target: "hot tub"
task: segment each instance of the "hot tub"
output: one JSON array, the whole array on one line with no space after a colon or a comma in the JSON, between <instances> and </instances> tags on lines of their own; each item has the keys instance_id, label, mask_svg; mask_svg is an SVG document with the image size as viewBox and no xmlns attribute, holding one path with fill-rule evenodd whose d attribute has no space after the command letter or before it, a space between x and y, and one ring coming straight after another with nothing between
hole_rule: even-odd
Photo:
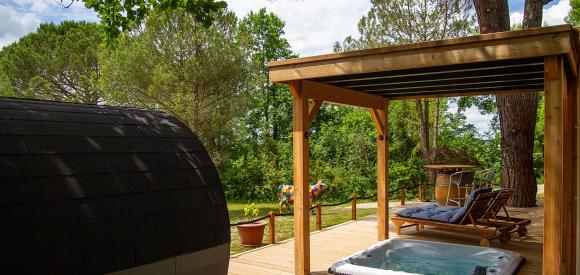
<instances>
[{"instance_id":1,"label":"hot tub","mask_svg":"<svg viewBox=\"0 0 580 275\"><path fill-rule=\"evenodd\" d=\"M455 274L460 275L481 274L496 275L503 274L508 275L515 274L519 267L525 259L519 254L505 250L472 246L403 239L390 239L380 242L367 250L352 255L332 265L328 272L335 274L367 275L382 274Z\"/></svg>"}]
</instances>

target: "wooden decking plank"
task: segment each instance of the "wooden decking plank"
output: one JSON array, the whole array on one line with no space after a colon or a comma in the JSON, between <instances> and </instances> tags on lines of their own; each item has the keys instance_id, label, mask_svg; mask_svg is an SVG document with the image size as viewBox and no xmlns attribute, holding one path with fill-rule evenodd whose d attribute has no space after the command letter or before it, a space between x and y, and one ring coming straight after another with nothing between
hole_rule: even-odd
<instances>
[{"instance_id":1,"label":"wooden decking plank","mask_svg":"<svg viewBox=\"0 0 580 275\"><path fill-rule=\"evenodd\" d=\"M376 217L366 217L353 222L347 223L317 232L311 232L311 271L316 274L325 274L327 269L335 262L354 253L361 251L376 243L377 229L377 222ZM293 274L294 269L293 240L282 243L260 248L231 258L230 265L230 274ZM540 203L540 207L532 208L520 208L514 209L514 216L532 219L532 224L528 226L528 236L520 239L515 233L510 244L503 244L496 240L492 242L492 247L516 252L521 254L528 260L518 274L541 274L542 266L543 210ZM479 238L474 235L449 232L431 227L427 227L417 232L414 228L403 229L400 238L464 244L478 246ZM391 234L395 237L394 230L394 225L390 224ZM398 211L400 206L390 210L391 213Z\"/></svg>"}]
</instances>

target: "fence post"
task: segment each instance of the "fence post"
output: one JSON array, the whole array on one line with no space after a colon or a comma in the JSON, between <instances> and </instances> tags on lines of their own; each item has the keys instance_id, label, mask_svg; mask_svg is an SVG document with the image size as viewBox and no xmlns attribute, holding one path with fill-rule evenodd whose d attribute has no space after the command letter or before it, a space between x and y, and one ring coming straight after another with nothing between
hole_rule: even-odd
<instances>
[{"instance_id":1,"label":"fence post","mask_svg":"<svg viewBox=\"0 0 580 275\"><path fill-rule=\"evenodd\" d=\"M321 215L322 213L321 208L322 206L320 202L317 202L316 205L316 228L319 232L321 229L322 224Z\"/></svg>"},{"instance_id":2,"label":"fence post","mask_svg":"<svg viewBox=\"0 0 580 275\"><path fill-rule=\"evenodd\" d=\"M422 200L420 201L426 201L427 184L428 183L422 182L421 182L422 192Z\"/></svg>"},{"instance_id":3,"label":"fence post","mask_svg":"<svg viewBox=\"0 0 580 275\"><path fill-rule=\"evenodd\" d=\"M269 214L269 243L271 244L275 244L275 215L273 211L270 211Z\"/></svg>"},{"instance_id":4,"label":"fence post","mask_svg":"<svg viewBox=\"0 0 580 275\"><path fill-rule=\"evenodd\" d=\"M423 188L423 184L422 182L418 182L418 183L417 187L418 186L419 199L422 203L424 200Z\"/></svg>"},{"instance_id":5,"label":"fence post","mask_svg":"<svg viewBox=\"0 0 580 275\"><path fill-rule=\"evenodd\" d=\"M357 218L357 207L356 196L354 195L352 196L351 205L351 210L352 208L351 215L351 220L356 220Z\"/></svg>"},{"instance_id":6,"label":"fence post","mask_svg":"<svg viewBox=\"0 0 580 275\"><path fill-rule=\"evenodd\" d=\"M405 205L405 188L406 187L402 186L401 185L400 194L401 205Z\"/></svg>"}]
</instances>

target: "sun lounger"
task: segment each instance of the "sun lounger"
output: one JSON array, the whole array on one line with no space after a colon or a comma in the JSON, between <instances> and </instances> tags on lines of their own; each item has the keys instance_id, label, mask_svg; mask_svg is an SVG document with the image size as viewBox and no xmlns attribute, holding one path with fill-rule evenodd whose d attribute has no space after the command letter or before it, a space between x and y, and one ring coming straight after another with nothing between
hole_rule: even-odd
<instances>
[{"instance_id":1,"label":"sun lounger","mask_svg":"<svg viewBox=\"0 0 580 275\"><path fill-rule=\"evenodd\" d=\"M517 226L514 224L487 223L487 219L480 219L486 217L488 209L493 205L493 201L502 191L492 191L486 187L472 192L466 203L465 207L429 205L413 208L403 209L390 218L396 226L396 233L400 234L401 228L415 226L417 230L426 225L454 231L463 232L479 235L481 237L480 246L489 247L493 239L499 239L503 242L508 242L511 238L511 232Z\"/></svg>"},{"instance_id":2,"label":"sun lounger","mask_svg":"<svg viewBox=\"0 0 580 275\"><path fill-rule=\"evenodd\" d=\"M490 224L495 224L499 226L504 225L515 225L515 228L513 232L517 232L520 237L523 237L527 235L527 230L526 226L531 224L531 220L527 219L512 217L509 214L505 206L508 200L515 191L516 190L510 189L500 189L499 193L488 208L484 216L485 223ZM498 215L502 209L505 214L505 216Z\"/></svg>"}]
</instances>

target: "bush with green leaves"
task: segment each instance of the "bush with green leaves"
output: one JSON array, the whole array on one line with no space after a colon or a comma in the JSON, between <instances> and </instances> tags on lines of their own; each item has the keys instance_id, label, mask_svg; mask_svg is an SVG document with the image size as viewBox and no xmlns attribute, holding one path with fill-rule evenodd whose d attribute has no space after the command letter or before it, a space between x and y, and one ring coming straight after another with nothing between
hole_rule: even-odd
<instances>
[{"instance_id":1,"label":"bush with green leaves","mask_svg":"<svg viewBox=\"0 0 580 275\"><path fill-rule=\"evenodd\" d=\"M260 213L260 210L256 207L255 203L250 203L252 204L246 204L243 209L244 213L244 215L248 220L252 220L254 218L258 217Z\"/></svg>"}]
</instances>

